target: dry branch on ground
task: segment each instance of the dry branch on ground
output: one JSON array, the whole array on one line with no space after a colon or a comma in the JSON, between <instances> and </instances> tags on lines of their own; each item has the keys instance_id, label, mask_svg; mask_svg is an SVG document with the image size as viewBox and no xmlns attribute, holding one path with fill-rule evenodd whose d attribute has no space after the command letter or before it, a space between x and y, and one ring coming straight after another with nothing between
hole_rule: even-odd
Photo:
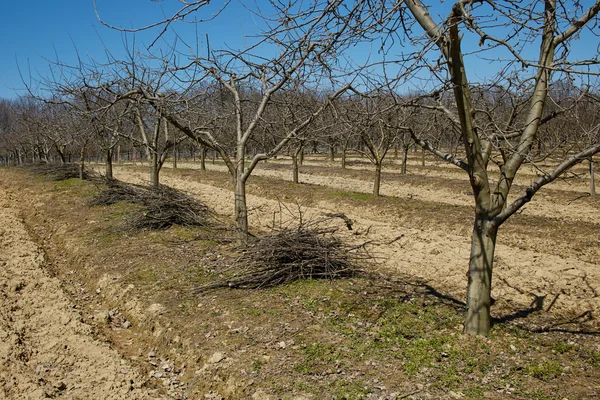
<instances>
[{"instance_id":1,"label":"dry branch on ground","mask_svg":"<svg viewBox=\"0 0 600 400\"><path fill-rule=\"evenodd\" d=\"M63 164L36 163L26 166L27 169L39 175L47 176L50 179L54 181L61 181L73 178L80 178L80 165L67 163ZM90 179L96 177L95 173L85 168L83 174L83 179Z\"/></svg>"},{"instance_id":2,"label":"dry branch on ground","mask_svg":"<svg viewBox=\"0 0 600 400\"><path fill-rule=\"evenodd\" d=\"M301 225L296 228L283 228L275 229L270 233L253 239L243 250L241 255L231 267L221 273L223 278L197 288L198 292L224 287L249 289L266 288L289 283L297 280L324 279L335 279L355 276L362 271L361 267L373 259L363 246L352 246L333 234L337 231L325 225L326 219L308 224Z\"/></svg>"},{"instance_id":3,"label":"dry branch on ground","mask_svg":"<svg viewBox=\"0 0 600 400\"><path fill-rule=\"evenodd\" d=\"M209 226L213 221L212 211L205 205L199 201L175 189L165 186L154 188L146 186L128 184L115 180L106 180L106 186L89 202L91 206L110 205L120 202L127 202L142 205L141 209L133 213L122 225L122 230L127 231L158 230L167 229L173 225L186 226Z\"/></svg>"}]
</instances>

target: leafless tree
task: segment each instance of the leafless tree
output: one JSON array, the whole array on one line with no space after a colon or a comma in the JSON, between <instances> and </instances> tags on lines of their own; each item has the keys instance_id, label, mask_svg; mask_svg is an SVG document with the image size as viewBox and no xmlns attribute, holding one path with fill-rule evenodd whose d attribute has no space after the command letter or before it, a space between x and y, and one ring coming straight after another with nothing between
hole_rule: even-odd
<instances>
[{"instance_id":1,"label":"leafless tree","mask_svg":"<svg viewBox=\"0 0 600 400\"><path fill-rule=\"evenodd\" d=\"M549 87L554 80L589 72L599 61L596 53L585 59L575 59L570 49L586 27L597 28L597 15L600 8L600 1L585 9L580 2L562 2L554 1L519 3L500 3L484 1L459 1L453 5L447 18L436 21L426 5L419 0L411 0L404 3L400 12L406 27L406 37L419 47L419 66L439 80L442 89L452 88L454 104L450 109L439 102L434 105L423 105L447 116L459 130L463 140L465 158L448 153L414 134L415 142L442 158L463 169L469 176L474 195L476 213L473 231L470 262L468 274L467 314L463 331L470 334L487 335L490 328L491 289L494 252L499 227L533 197L540 188L553 181L572 166L600 151L600 146L597 142L576 154L572 154L549 171L542 171L539 177L509 204L507 199L518 171L523 164L531 161L532 148L541 125L551 122L556 114L547 112ZM465 55L473 48L472 41L479 43L478 53L491 53L487 58L494 59L501 70L493 80L500 87L519 86L522 90L521 107L509 121L497 120L495 114L487 114L478 108L473 95L477 83L470 81L467 74L472 56ZM498 165L500 179L494 183L487 170L490 163ZM439 57L431 52L434 47Z\"/></svg>"}]
</instances>

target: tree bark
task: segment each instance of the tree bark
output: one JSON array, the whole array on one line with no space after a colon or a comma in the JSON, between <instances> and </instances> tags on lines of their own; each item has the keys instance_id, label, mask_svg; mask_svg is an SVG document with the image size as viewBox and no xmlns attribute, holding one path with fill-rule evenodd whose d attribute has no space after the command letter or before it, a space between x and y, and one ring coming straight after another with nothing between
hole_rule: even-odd
<instances>
[{"instance_id":1,"label":"tree bark","mask_svg":"<svg viewBox=\"0 0 600 400\"><path fill-rule=\"evenodd\" d=\"M206 149L203 145L200 149L200 170L205 171L206 169ZM213 159L213 165L214 163L214 157Z\"/></svg>"},{"instance_id":2,"label":"tree bark","mask_svg":"<svg viewBox=\"0 0 600 400\"><path fill-rule=\"evenodd\" d=\"M297 153L294 152L292 155L292 173L293 183L298 184L299 182L299 174L298 157Z\"/></svg>"},{"instance_id":3,"label":"tree bark","mask_svg":"<svg viewBox=\"0 0 600 400\"><path fill-rule=\"evenodd\" d=\"M234 182L234 209L237 240L237 244L240 246L246 246L248 239L248 215L246 199L245 183L239 173Z\"/></svg>"},{"instance_id":4,"label":"tree bark","mask_svg":"<svg viewBox=\"0 0 600 400\"><path fill-rule=\"evenodd\" d=\"M487 336L490 330L491 318L490 310L491 304L491 293L493 262L497 235L497 228L490 228L485 218L477 214L473 230L471 250L468 276L467 299L467 314L464 324L464 333L474 335L480 335Z\"/></svg>"},{"instance_id":5,"label":"tree bark","mask_svg":"<svg viewBox=\"0 0 600 400\"><path fill-rule=\"evenodd\" d=\"M335 145L331 144L329 146L329 160L333 162L334 160L335 162Z\"/></svg>"},{"instance_id":6,"label":"tree bark","mask_svg":"<svg viewBox=\"0 0 600 400\"><path fill-rule=\"evenodd\" d=\"M113 173L112 152L112 148L111 150L110 148L106 150L106 157L105 174L107 179L113 179Z\"/></svg>"},{"instance_id":7,"label":"tree bark","mask_svg":"<svg viewBox=\"0 0 600 400\"><path fill-rule=\"evenodd\" d=\"M177 169L178 168L177 163L178 159L178 155L179 149L178 151L178 146L174 146L172 150L172 167L173 169Z\"/></svg>"},{"instance_id":8,"label":"tree bark","mask_svg":"<svg viewBox=\"0 0 600 400\"><path fill-rule=\"evenodd\" d=\"M79 166L79 177L82 181L84 179L84 175L85 157L85 147L82 146L81 151L80 149Z\"/></svg>"},{"instance_id":9,"label":"tree bark","mask_svg":"<svg viewBox=\"0 0 600 400\"><path fill-rule=\"evenodd\" d=\"M373 191L373 195L378 196L380 195L380 186L381 178L382 162L377 160L376 164L374 182Z\"/></svg>"},{"instance_id":10,"label":"tree bark","mask_svg":"<svg viewBox=\"0 0 600 400\"><path fill-rule=\"evenodd\" d=\"M594 162L593 157L590 157L589 163L590 181L590 196L595 198L596 194L595 180L594 169Z\"/></svg>"},{"instance_id":11,"label":"tree bark","mask_svg":"<svg viewBox=\"0 0 600 400\"><path fill-rule=\"evenodd\" d=\"M347 146L343 146L342 148L341 161L341 168L344 169L346 168L346 162L347 150Z\"/></svg>"},{"instance_id":12,"label":"tree bark","mask_svg":"<svg viewBox=\"0 0 600 400\"><path fill-rule=\"evenodd\" d=\"M151 160L149 160L150 168L150 186L157 189L159 186L159 172L160 172L158 155L156 151L152 152Z\"/></svg>"},{"instance_id":13,"label":"tree bark","mask_svg":"<svg viewBox=\"0 0 600 400\"><path fill-rule=\"evenodd\" d=\"M406 175L407 171L407 166L408 154L410 146L405 146L407 145L403 146L402 158L401 169L401 173L402 175Z\"/></svg>"}]
</instances>

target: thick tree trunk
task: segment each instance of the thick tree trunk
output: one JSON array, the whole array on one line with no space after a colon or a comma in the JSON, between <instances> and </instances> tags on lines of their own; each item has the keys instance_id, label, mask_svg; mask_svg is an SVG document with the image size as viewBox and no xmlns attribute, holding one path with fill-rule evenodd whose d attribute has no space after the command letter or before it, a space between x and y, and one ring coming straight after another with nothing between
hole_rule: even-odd
<instances>
[{"instance_id":1,"label":"thick tree trunk","mask_svg":"<svg viewBox=\"0 0 600 400\"><path fill-rule=\"evenodd\" d=\"M589 161L590 182L590 193L591 197L595 197L596 196L595 177L594 164L593 157L591 157Z\"/></svg>"},{"instance_id":2,"label":"thick tree trunk","mask_svg":"<svg viewBox=\"0 0 600 400\"><path fill-rule=\"evenodd\" d=\"M376 164L374 182L373 191L373 195L378 196L380 195L380 185L381 179L382 161L377 161Z\"/></svg>"},{"instance_id":3,"label":"thick tree trunk","mask_svg":"<svg viewBox=\"0 0 600 400\"><path fill-rule=\"evenodd\" d=\"M113 171L112 154L112 150L107 148L106 153L106 157L105 174L107 179L113 179Z\"/></svg>"},{"instance_id":4,"label":"thick tree trunk","mask_svg":"<svg viewBox=\"0 0 600 400\"><path fill-rule=\"evenodd\" d=\"M335 162L335 145L331 144L329 146L329 160L333 162L334 160Z\"/></svg>"},{"instance_id":5,"label":"thick tree trunk","mask_svg":"<svg viewBox=\"0 0 600 400\"><path fill-rule=\"evenodd\" d=\"M154 188L158 188L159 186L159 175L160 169L159 165L158 154L155 152L153 152L150 161L149 159L150 169L150 186Z\"/></svg>"},{"instance_id":6,"label":"thick tree trunk","mask_svg":"<svg viewBox=\"0 0 600 400\"><path fill-rule=\"evenodd\" d=\"M407 173L407 164L409 148L411 146L403 146L402 159L401 170L401 174L404 175Z\"/></svg>"},{"instance_id":7,"label":"thick tree trunk","mask_svg":"<svg viewBox=\"0 0 600 400\"><path fill-rule=\"evenodd\" d=\"M488 336L491 324L491 317L490 313L491 301L491 291L493 264L497 233L497 228L489 228L485 219L480 216L476 216L472 237L472 242L468 275L467 302L467 314L464 324L464 333L468 334Z\"/></svg>"},{"instance_id":8,"label":"thick tree trunk","mask_svg":"<svg viewBox=\"0 0 600 400\"><path fill-rule=\"evenodd\" d=\"M242 178L238 176L234 181L234 209L237 238L237 244L240 246L246 246L248 239L248 215L246 199L245 184Z\"/></svg>"},{"instance_id":9,"label":"thick tree trunk","mask_svg":"<svg viewBox=\"0 0 600 400\"><path fill-rule=\"evenodd\" d=\"M341 162L341 168L344 169L346 168L346 162L347 150L346 146L344 146L342 147Z\"/></svg>"},{"instance_id":10,"label":"thick tree trunk","mask_svg":"<svg viewBox=\"0 0 600 400\"><path fill-rule=\"evenodd\" d=\"M203 171L207 170L206 169L206 149L205 147L201 147L200 150L200 169ZM213 165L214 163L214 157L213 159Z\"/></svg>"}]
</instances>

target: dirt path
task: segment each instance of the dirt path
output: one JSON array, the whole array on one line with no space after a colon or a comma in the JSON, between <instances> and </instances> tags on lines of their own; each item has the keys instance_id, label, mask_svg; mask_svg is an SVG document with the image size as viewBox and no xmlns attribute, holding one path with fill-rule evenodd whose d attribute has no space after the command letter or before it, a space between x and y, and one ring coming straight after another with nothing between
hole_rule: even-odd
<instances>
[{"instance_id":1,"label":"dirt path","mask_svg":"<svg viewBox=\"0 0 600 400\"><path fill-rule=\"evenodd\" d=\"M597 264L583 261L573 253L558 255L540 252L527 247L520 247L499 243L497 247L493 296L511 303L515 302L522 307L541 302L543 309L580 314L589 311L595 313L600 311L600 298L597 291L600 286L600 272ZM366 241L370 240L380 243L374 249L384 267L419 277L449 292L457 298L464 298L466 289L466 268L468 264L470 232L450 232L429 227L417 228L405 226L387 215L386 222L374 218L381 210L352 208L344 211L355 223L355 231L346 233L348 240ZM232 217L233 193L228 190L165 174L162 179L164 184L186 191L199 198L221 215ZM282 209L277 201L249 194L247 198L250 210L249 221L254 228L266 228L272 221L273 217ZM115 170L115 175L118 179L134 183L147 183L147 174L120 167ZM305 208L305 220L326 212L338 212L335 204L321 201ZM290 211L296 207L292 204L288 204ZM363 232L356 237L355 232ZM403 235L401 240L393 240Z\"/></svg>"},{"instance_id":2,"label":"dirt path","mask_svg":"<svg viewBox=\"0 0 600 400\"><path fill-rule=\"evenodd\" d=\"M521 214L539 217L551 216L567 221L579 221L600 224L600 214L597 207L575 199L588 190L587 186L574 184L568 185L559 181L537 193L528 206L522 209ZM463 181L464 189L458 192L456 188L446 188L424 179L413 184L406 182L401 183L382 180L380 191L381 195L441 204L473 207L473 197L464 173L454 172L448 167L446 173L458 182ZM301 173L300 182L331 187L340 190L367 193L372 193L372 181L331 174L324 168L324 174L306 173ZM266 165L262 165L254 171L253 175L291 181L291 170L269 169L270 164L283 164L282 160L275 160ZM224 165L207 163L206 169L223 172L228 171ZM198 164L179 162L180 167L198 169ZM557 200L555 192L559 190L568 191L569 195ZM444 176L442 172L436 170L437 178ZM513 200L520 192L516 189L513 194ZM362 166L353 169L363 169L368 167ZM529 179L523 182L529 184Z\"/></svg>"},{"instance_id":3,"label":"dirt path","mask_svg":"<svg viewBox=\"0 0 600 400\"><path fill-rule=\"evenodd\" d=\"M0 398L13 399L36 399L60 397L66 399L152 399L165 398L142 386L146 379L115 351L92 336L92 327L81 322L81 316L61 289L59 280L50 276L44 268L45 260L44 253L32 240L18 214L15 204L19 199L0 188Z\"/></svg>"}]
</instances>

